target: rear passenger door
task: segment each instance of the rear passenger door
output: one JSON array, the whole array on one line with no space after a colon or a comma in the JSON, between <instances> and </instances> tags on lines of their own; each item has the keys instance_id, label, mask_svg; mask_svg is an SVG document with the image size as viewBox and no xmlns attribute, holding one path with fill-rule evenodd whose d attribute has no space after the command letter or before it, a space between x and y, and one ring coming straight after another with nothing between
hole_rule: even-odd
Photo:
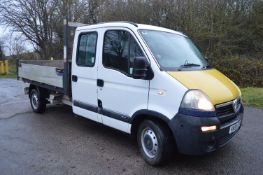
<instances>
[{"instance_id":1,"label":"rear passenger door","mask_svg":"<svg viewBox=\"0 0 263 175\"><path fill-rule=\"evenodd\" d=\"M149 88L149 80L141 80L132 78L133 62L135 57L141 57L145 55L139 44L135 36L132 32L127 29L115 29L111 29L105 30L104 34L104 38L102 52L102 64L98 64L98 93L99 109L103 124L130 133L130 119L133 113L140 109L147 109L148 94Z\"/></svg>"},{"instance_id":2,"label":"rear passenger door","mask_svg":"<svg viewBox=\"0 0 263 175\"><path fill-rule=\"evenodd\" d=\"M97 99L97 54L96 55L98 34L95 30L90 32L80 33L75 43L77 43L77 46L73 52L77 54L73 55L72 64L72 86L73 108L73 112L78 115L85 117L98 122L102 122L98 118L97 110L98 106Z\"/></svg>"}]
</instances>

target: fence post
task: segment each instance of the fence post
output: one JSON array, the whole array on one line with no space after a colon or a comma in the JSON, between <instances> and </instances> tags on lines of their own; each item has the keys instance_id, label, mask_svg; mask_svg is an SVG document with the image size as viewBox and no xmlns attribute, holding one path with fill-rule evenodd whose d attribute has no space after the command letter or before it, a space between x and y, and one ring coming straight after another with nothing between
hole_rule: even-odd
<instances>
[{"instance_id":1,"label":"fence post","mask_svg":"<svg viewBox=\"0 0 263 175\"><path fill-rule=\"evenodd\" d=\"M9 71L9 69L8 60L5 60L5 67L6 75L8 75Z\"/></svg>"},{"instance_id":2,"label":"fence post","mask_svg":"<svg viewBox=\"0 0 263 175\"><path fill-rule=\"evenodd\" d=\"M4 73L4 62L2 61L0 61L0 67L2 76Z\"/></svg>"}]
</instances>

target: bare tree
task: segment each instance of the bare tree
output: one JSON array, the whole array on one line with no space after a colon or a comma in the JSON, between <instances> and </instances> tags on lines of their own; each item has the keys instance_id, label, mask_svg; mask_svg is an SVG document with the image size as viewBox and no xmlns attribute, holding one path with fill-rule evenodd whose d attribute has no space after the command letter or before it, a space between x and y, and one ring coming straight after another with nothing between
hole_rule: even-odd
<instances>
[{"instance_id":1,"label":"bare tree","mask_svg":"<svg viewBox=\"0 0 263 175\"><path fill-rule=\"evenodd\" d=\"M1 0L0 7L1 22L6 25L10 26L14 31L22 32L28 40L32 42L35 47L36 51L44 58L48 58L49 56L53 55L54 51L52 45L55 39L55 35L53 31L53 28L50 23L54 23L54 13L56 9L57 5L57 1L43 0L40 1L36 0L15 0L11 1L7 0Z\"/></svg>"},{"instance_id":2,"label":"bare tree","mask_svg":"<svg viewBox=\"0 0 263 175\"><path fill-rule=\"evenodd\" d=\"M15 37L10 37L9 44L10 56L11 56L16 59L21 57L22 54L26 52L25 42L22 37L23 36L13 36Z\"/></svg>"},{"instance_id":3,"label":"bare tree","mask_svg":"<svg viewBox=\"0 0 263 175\"><path fill-rule=\"evenodd\" d=\"M62 58L63 49L62 45L63 33L63 16L67 15L71 21L84 22L90 24L108 21L131 21L162 26L181 31L187 33L201 48L206 54L220 56L253 53L262 53L263 38L262 37L262 28L263 0L11 0L0 0L0 22L9 26L16 31L22 32L28 40L32 42L35 47L36 52L40 54L42 58L47 59L51 56L58 59Z\"/></svg>"}]
</instances>

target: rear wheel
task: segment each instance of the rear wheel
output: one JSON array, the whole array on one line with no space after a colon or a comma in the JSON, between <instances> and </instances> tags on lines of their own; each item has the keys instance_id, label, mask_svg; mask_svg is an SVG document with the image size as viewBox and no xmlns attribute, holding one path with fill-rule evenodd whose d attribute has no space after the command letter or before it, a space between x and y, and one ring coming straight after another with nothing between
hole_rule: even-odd
<instances>
[{"instance_id":1,"label":"rear wheel","mask_svg":"<svg viewBox=\"0 0 263 175\"><path fill-rule=\"evenodd\" d=\"M140 125L137 134L137 140L138 144L141 154L146 162L151 165L160 165L166 162L171 155L173 147L173 144L171 136L167 127L161 123L149 120L144 120Z\"/></svg>"},{"instance_id":2,"label":"rear wheel","mask_svg":"<svg viewBox=\"0 0 263 175\"><path fill-rule=\"evenodd\" d=\"M46 100L43 98L41 98L41 95L39 90L35 88L31 90L29 95L30 101L31 106L34 112L38 113L42 113L45 112L46 106Z\"/></svg>"}]
</instances>

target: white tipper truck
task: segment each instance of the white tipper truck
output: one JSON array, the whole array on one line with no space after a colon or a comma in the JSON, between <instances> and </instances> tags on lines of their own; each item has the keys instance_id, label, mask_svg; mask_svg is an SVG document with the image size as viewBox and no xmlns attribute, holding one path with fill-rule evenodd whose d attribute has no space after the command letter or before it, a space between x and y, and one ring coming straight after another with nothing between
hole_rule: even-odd
<instances>
[{"instance_id":1,"label":"white tipper truck","mask_svg":"<svg viewBox=\"0 0 263 175\"><path fill-rule=\"evenodd\" d=\"M34 112L43 113L47 104L60 103L72 106L74 114L84 117L135 136L141 153L146 162L152 165L158 165L166 161L171 154L175 150L185 154L198 155L212 152L225 145L240 129L243 117L243 108L240 90L231 80L215 69L210 67L205 59L190 39L184 34L165 28L128 22L114 22L86 25L69 23L65 17L64 24L64 60L19 60L17 64L18 79L30 84L25 90L29 95L31 105ZM69 56L68 41L69 26L76 26L72 50L72 57Z\"/></svg>"}]
</instances>

